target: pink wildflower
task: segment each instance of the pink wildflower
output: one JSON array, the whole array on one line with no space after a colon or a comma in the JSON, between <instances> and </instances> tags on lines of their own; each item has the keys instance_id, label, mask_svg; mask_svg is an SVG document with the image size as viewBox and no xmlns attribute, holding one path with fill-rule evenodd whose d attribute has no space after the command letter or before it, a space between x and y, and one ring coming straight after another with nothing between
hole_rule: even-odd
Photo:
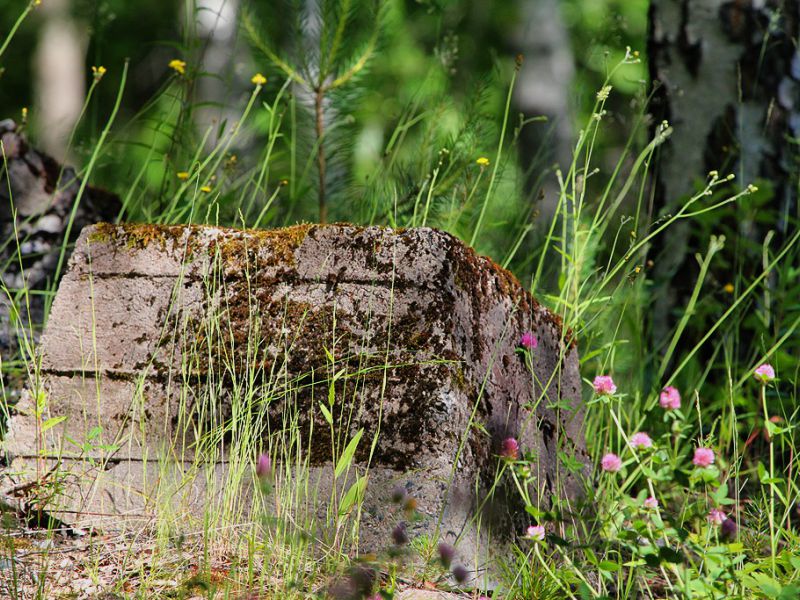
<instances>
[{"instance_id":1,"label":"pink wildflower","mask_svg":"<svg viewBox=\"0 0 800 600\"><path fill-rule=\"evenodd\" d=\"M602 457L601 462L601 466L604 471L614 473L619 471L622 467L622 462L619 456L613 453L608 453Z\"/></svg>"},{"instance_id":2,"label":"pink wildflower","mask_svg":"<svg viewBox=\"0 0 800 600\"><path fill-rule=\"evenodd\" d=\"M272 467L271 466L271 460L269 454L263 454L258 457L256 468L256 472L257 476L261 479L265 479L270 476Z\"/></svg>"},{"instance_id":3,"label":"pink wildflower","mask_svg":"<svg viewBox=\"0 0 800 600\"><path fill-rule=\"evenodd\" d=\"M615 385L611 376L599 375L593 379L593 385L595 392L599 395L612 395L616 393L617 389L616 385Z\"/></svg>"},{"instance_id":4,"label":"pink wildflower","mask_svg":"<svg viewBox=\"0 0 800 600\"><path fill-rule=\"evenodd\" d=\"M722 510L714 508L715 509L711 509L708 515L708 520L711 524L716 525L721 525L727 518L726 514Z\"/></svg>"},{"instance_id":5,"label":"pink wildflower","mask_svg":"<svg viewBox=\"0 0 800 600\"><path fill-rule=\"evenodd\" d=\"M502 457L511 460L516 460L519 456L519 445L516 439L511 437L505 439L502 443L501 454Z\"/></svg>"},{"instance_id":6,"label":"pink wildflower","mask_svg":"<svg viewBox=\"0 0 800 600\"><path fill-rule=\"evenodd\" d=\"M671 386L667 386L661 391L659 400L661 407L667 410L676 410L680 408L681 404L681 399L679 391L675 388Z\"/></svg>"},{"instance_id":7,"label":"pink wildflower","mask_svg":"<svg viewBox=\"0 0 800 600\"><path fill-rule=\"evenodd\" d=\"M754 376L760 383L765 384L772 382L775 378L775 372L773 367L769 363L764 363L755 369Z\"/></svg>"},{"instance_id":8,"label":"pink wildflower","mask_svg":"<svg viewBox=\"0 0 800 600\"><path fill-rule=\"evenodd\" d=\"M637 432L630 437L630 445L634 448L646 449L653 447L653 441L647 433L643 432Z\"/></svg>"},{"instance_id":9,"label":"pink wildflower","mask_svg":"<svg viewBox=\"0 0 800 600\"><path fill-rule=\"evenodd\" d=\"M531 331L526 331L521 337L519 343L521 346L528 350L534 349L538 347L538 340Z\"/></svg>"},{"instance_id":10,"label":"pink wildflower","mask_svg":"<svg viewBox=\"0 0 800 600\"><path fill-rule=\"evenodd\" d=\"M703 447L695 448L694 455L692 463L696 466L701 467L707 467L714 463L715 457L714 451L712 449Z\"/></svg>"},{"instance_id":11,"label":"pink wildflower","mask_svg":"<svg viewBox=\"0 0 800 600\"><path fill-rule=\"evenodd\" d=\"M651 496L647 498L646 498L644 502L644 507L648 509L654 510L658 508L659 504L658 500L655 497Z\"/></svg>"},{"instance_id":12,"label":"pink wildflower","mask_svg":"<svg viewBox=\"0 0 800 600\"><path fill-rule=\"evenodd\" d=\"M527 526L525 537L537 541L543 541L545 537L545 528L540 525L535 526Z\"/></svg>"}]
</instances>

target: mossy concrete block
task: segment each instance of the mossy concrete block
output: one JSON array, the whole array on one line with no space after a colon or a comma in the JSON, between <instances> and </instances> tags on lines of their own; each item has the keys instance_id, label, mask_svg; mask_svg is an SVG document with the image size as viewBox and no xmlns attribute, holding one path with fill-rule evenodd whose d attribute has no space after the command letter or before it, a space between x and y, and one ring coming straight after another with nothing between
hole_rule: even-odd
<instances>
[{"instance_id":1,"label":"mossy concrete block","mask_svg":"<svg viewBox=\"0 0 800 600\"><path fill-rule=\"evenodd\" d=\"M374 227L304 225L273 231L245 231L206 227L101 224L84 229L59 288L41 344L40 385L21 401L4 444L17 482L46 471L47 461L60 460L61 485L52 488L49 508L71 522L122 525L121 515L163 519L178 514L185 525L219 500L234 515L252 510L255 457L267 450L279 468L273 494L302 484L316 499L306 504L320 536L331 521L331 490L339 490L337 505L357 477L367 475L359 536L362 551L385 547L394 522L409 518L391 504L392 490L399 486L416 499L419 519L408 519L409 533L457 542L463 553L486 555L516 534L528 521L512 487L504 480L493 488L503 439L513 436L534 463L533 495L547 506L555 495L571 496L579 492L578 476L561 465L559 452L586 464L577 350L558 318L536 302L512 275L447 234L432 229L396 230ZM532 354L532 373L518 347L520 336L530 329L540 342ZM360 431L350 469L334 477L334 463Z\"/></svg>"}]
</instances>

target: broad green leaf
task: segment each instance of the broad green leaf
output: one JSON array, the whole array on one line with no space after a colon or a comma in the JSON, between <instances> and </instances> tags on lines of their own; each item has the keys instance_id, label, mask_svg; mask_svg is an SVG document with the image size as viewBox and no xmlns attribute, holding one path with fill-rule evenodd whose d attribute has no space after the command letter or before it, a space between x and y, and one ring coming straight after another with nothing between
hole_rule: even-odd
<instances>
[{"instance_id":1,"label":"broad green leaf","mask_svg":"<svg viewBox=\"0 0 800 600\"><path fill-rule=\"evenodd\" d=\"M67 416L63 415L65 416L53 417L43 422L41 428L41 433L43 433L63 422L67 419Z\"/></svg>"},{"instance_id":2,"label":"broad green leaf","mask_svg":"<svg viewBox=\"0 0 800 600\"><path fill-rule=\"evenodd\" d=\"M353 458L355 452L364 430L360 429L346 447L338 461L334 473L334 479L338 478L349 466Z\"/></svg>"},{"instance_id":3,"label":"broad green leaf","mask_svg":"<svg viewBox=\"0 0 800 600\"><path fill-rule=\"evenodd\" d=\"M778 596L779 600L795 600L800 597L800 585L794 584L789 584L783 588L781 592Z\"/></svg>"},{"instance_id":4,"label":"broad green leaf","mask_svg":"<svg viewBox=\"0 0 800 600\"><path fill-rule=\"evenodd\" d=\"M367 478L364 476L360 476L348 490L343 498L339 508L339 515L341 516L347 513L355 504L360 503L363 497L366 486Z\"/></svg>"},{"instance_id":5,"label":"broad green leaf","mask_svg":"<svg viewBox=\"0 0 800 600\"><path fill-rule=\"evenodd\" d=\"M758 572L754 572L749 577L762 592L769 598L778 598L781 593L783 588L779 582L764 573Z\"/></svg>"},{"instance_id":6,"label":"broad green leaf","mask_svg":"<svg viewBox=\"0 0 800 600\"><path fill-rule=\"evenodd\" d=\"M610 572L614 572L619 571L621 567L620 567L619 563L614 562L606 560L604 560L599 563L598 568L603 571Z\"/></svg>"}]
</instances>

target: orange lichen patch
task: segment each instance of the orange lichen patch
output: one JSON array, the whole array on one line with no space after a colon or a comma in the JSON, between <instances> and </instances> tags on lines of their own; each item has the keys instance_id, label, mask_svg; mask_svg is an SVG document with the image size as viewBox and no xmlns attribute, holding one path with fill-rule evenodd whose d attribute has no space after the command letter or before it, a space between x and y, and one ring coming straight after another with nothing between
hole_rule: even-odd
<instances>
[{"instance_id":1,"label":"orange lichen patch","mask_svg":"<svg viewBox=\"0 0 800 600\"><path fill-rule=\"evenodd\" d=\"M294 254L311 230L320 226L305 223L298 225L276 229L223 230L227 233L209 246L209 254L217 254L225 266L236 268L259 267L253 262L259 257L264 261L261 266L274 266L279 265L294 266Z\"/></svg>"},{"instance_id":2,"label":"orange lichen patch","mask_svg":"<svg viewBox=\"0 0 800 600\"><path fill-rule=\"evenodd\" d=\"M293 264L294 252L302 243L309 231L316 226L309 224L301 224L292 227L269 230L242 230L230 228L214 228L220 232L217 239L210 241L207 245L207 250L210 255L218 253L226 267L247 267L248 257L253 258L257 252L266 257L274 257L265 264ZM157 243L162 250L166 250L168 242L176 243L180 241L186 243L189 255L200 249L202 238L200 234L208 228L195 225L162 225L129 223L121 224L99 223L90 237L89 242L102 242L111 241L132 249L143 249Z\"/></svg>"},{"instance_id":3,"label":"orange lichen patch","mask_svg":"<svg viewBox=\"0 0 800 600\"><path fill-rule=\"evenodd\" d=\"M188 241L201 229L197 226L144 224L126 223L122 224L98 223L89 238L89 242L105 242L112 241L119 245L123 245L130 249L144 249L157 242L162 250L166 249L168 241L179 242L188 233Z\"/></svg>"}]
</instances>

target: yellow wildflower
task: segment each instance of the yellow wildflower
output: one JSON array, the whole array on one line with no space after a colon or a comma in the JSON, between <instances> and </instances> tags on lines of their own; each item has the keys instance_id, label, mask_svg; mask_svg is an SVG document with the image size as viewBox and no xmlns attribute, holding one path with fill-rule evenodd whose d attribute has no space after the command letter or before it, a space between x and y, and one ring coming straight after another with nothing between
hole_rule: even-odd
<instances>
[{"instance_id":1,"label":"yellow wildflower","mask_svg":"<svg viewBox=\"0 0 800 600\"><path fill-rule=\"evenodd\" d=\"M172 59L168 64L169 68L173 69L173 70L182 75L184 75L186 70L186 62L178 59Z\"/></svg>"},{"instance_id":2,"label":"yellow wildflower","mask_svg":"<svg viewBox=\"0 0 800 600\"><path fill-rule=\"evenodd\" d=\"M285 186L289 184L289 180L287 179L281 179L280 181L280 185Z\"/></svg>"},{"instance_id":3,"label":"yellow wildflower","mask_svg":"<svg viewBox=\"0 0 800 600\"><path fill-rule=\"evenodd\" d=\"M177 178L180 180L184 181L188 179L190 175L189 172L183 171L181 171L177 173Z\"/></svg>"},{"instance_id":4,"label":"yellow wildflower","mask_svg":"<svg viewBox=\"0 0 800 600\"><path fill-rule=\"evenodd\" d=\"M107 70L104 66L92 66L91 69L92 69L93 77L95 81L99 81L103 77Z\"/></svg>"},{"instance_id":5,"label":"yellow wildflower","mask_svg":"<svg viewBox=\"0 0 800 600\"><path fill-rule=\"evenodd\" d=\"M263 86L267 81L267 78L260 73L256 73L251 79L251 82L255 85L259 86Z\"/></svg>"},{"instance_id":6,"label":"yellow wildflower","mask_svg":"<svg viewBox=\"0 0 800 600\"><path fill-rule=\"evenodd\" d=\"M733 284L731 283L727 283L723 288L725 292L731 294L733 293L735 289Z\"/></svg>"},{"instance_id":7,"label":"yellow wildflower","mask_svg":"<svg viewBox=\"0 0 800 600\"><path fill-rule=\"evenodd\" d=\"M486 167L490 164L490 160L486 157L481 157L476 160L476 163L482 167Z\"/></svg>"},{"instance_id":8,"label":"yellow wildflower","mask_svg":"<svg viewBox=\"0 0 800 600\"><path fill-rule=\"evenodd\" d=\"M27 121L28 115L28 108L24 106L21 110L22 122L24 125Z\"/></svg>"},{"instance_id":9,"label":"yellow wildflower","mask_svg":"<svg viewBox=\"0 0 800 600\"><path fill-rule=\"evenodd\" d=\"M209 193L213 190L212 189L211 187L206 185L207 186L202 186L200 189L200 191L205 193Z\"/></svg>"}]
</instances>

